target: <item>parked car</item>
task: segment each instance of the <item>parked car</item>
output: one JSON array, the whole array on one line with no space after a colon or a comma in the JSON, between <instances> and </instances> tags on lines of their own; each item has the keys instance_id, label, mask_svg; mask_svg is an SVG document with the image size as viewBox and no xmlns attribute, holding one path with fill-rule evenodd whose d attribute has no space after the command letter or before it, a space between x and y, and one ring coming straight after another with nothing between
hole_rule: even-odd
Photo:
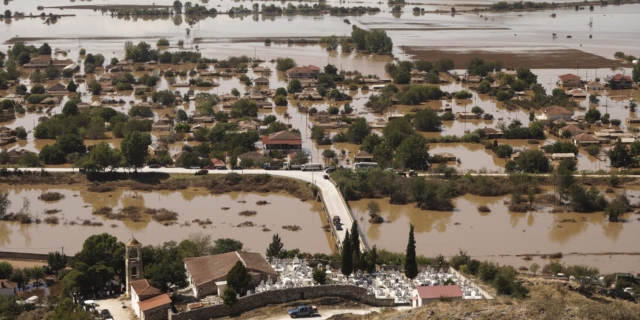
<instances>
[{"instance_id":1,"label":"parked car","mask_svg":"<svg viewBox=\"0 0 640 320\"><path fill-rule=\"evenodd\" d=\"M191 166L190 169L198 169L198 170L202 168L199 166Z\"/></svg>"},{"instance_id":2,"label":"parked car","mask_svg":"<svg viewBox=\"0 0 640 320\"><path fill-rule=\"evenodd\" d=\"M100 313L100 318L104 320L113 320L113 318L110 313L108 309L102 309Z\"/></svg>"},{"instance_id":3,"label":"parked car","mask_svg":"<svg viewBox=\"0 0 640 320\"><path fill-rule=\"evenodd\" d=\"M239 166L234 166L233 165L232 170L243 170L243 167Z\"/></svg>"},{"instance_id":4,"label":"parked car","mask_svg":"<svg viewBox=\"0 0 640 320\"><path fill-rule=\"evenodd\" d=\"M329 180L329 175L325 174L324 176L323 174L323 178L327 180Z\"/></svg>"},{"instance_id":5,"label":"parked car","mask_svg":"<svg viewBox=\"0 0 640 320\"><path fill-rule=\"evenodd\" d=\"M153 169L157 168L161 168L162 166L158 164L152 164L147 167L151 168L155 168Z\"/></svg>"},{"instance_id":6,"label":"parked car","mask_svg":"<svg viewBox=\"0 0 640 320\"><path fill-rule=\"evenodd\" d=\"M195 172L195 175L206 175L208 174L208 170L204 169L200 169L202 170L197 170L199 171Z\"/></svg>"},{"instance_id":7,"label":"parked car","mask_svg":"<svg viewBox=\"0 0 640 320\"><path fill-rule=\"evenodd\" d=\"M331 167L327 167L325 170L326 173L331 173L337 170L336 169L334 166L329 166Z\"/></svg>"},{"instance_id":8,"label":"parked car","mask_svg":"<svg viewBox=\"0 0 640 320\"><path fill-rule=\"evenodd\" d=\"M317 313L317 309L313 306L310 307L305 305L301 305L294 309L289 310L288 313L289 314L291 318L304 317L312 317L316 315Z\"/></svg>"},{"instance_id":9,"label":"parked car","mask_svg":"<svg viewBox=\"0 0 640 320\"><path fill-rule=\"evenodd\" d=\"M222 167L218 167L217 170L227 170L229 169L225 166L220 166Z\"/></svg>"}]
</instances>

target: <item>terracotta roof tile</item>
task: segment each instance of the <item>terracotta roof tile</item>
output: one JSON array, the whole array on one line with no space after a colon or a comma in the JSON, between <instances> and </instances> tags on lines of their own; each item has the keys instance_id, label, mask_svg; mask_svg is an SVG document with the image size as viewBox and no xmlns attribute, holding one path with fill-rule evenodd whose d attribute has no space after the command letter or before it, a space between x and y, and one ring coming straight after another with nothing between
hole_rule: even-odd
<instances>
[{"instance_id":1,"label":"terracotta roof tile","mask_svg":"<svg viewBox=\"0 0 640 320\"><path fill-rule=\"evenodd\" d=\"M162 294L162 291L156 288L151 286L146 279L141 280L133 281L130 283L132 291L133 289L141 300L145 300Z\"/></svg>"},{"instance_id":2,"label":"terracotta roof tile","mask_svg":"<svg viewBox=\"0 0 640 320\"><path fill-rule=\"evenodd\" d=\"M162 306L169 305L170 305L172 301L171 301L170 297L166 294L162 294L144 301L139 301L138 304L142 312L157 308Z\"/></svg>"},{"instance_id":3,"label":"terracotta roof tile","mask_svg":"<svg viewBox=\"0 0 640 320\"><path fill-rule=\"evenodd\" d=\"M576 75L572 74L568 73L570 74L565 74L558 76L559 78L563 80L568 79L580 79L580 77Z\"/></svg>"},{"instance_id":4,"label":"terracotta roof tile","mask_svg":"<svg viewBox=\"0 0 640 320\"><path fill-rule=\"evenodd\" d=\"M445 298L455 298L462 297L462 292L460 287L456 285L450 285L448 286L427 286L419 287L416 289L418 293L419 298L424 299L437 299L442 297Z\"/></svg>"},{"instance_id":5,"label":"terracotta roof tile","mask_svg":"<svg viewBox=\"0 0 640 320\"><path fill-rule=\"evenodd\" d=\"M258 271L274 275L278 275L273 269L259 253L235 252L231 252L222 254L184 259L186 267L193 281L196 286L225 278L227 274L238 261L242 261L247 269Z\"/></svg>"}]
</instances>

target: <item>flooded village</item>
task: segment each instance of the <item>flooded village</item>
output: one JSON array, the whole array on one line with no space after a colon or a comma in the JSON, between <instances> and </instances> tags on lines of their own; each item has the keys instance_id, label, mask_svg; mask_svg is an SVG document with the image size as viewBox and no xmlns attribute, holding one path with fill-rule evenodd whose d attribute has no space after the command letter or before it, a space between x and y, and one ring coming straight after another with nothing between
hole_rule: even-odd
<instances>
[{"instance_id":1,"label":"flooded village","mask_svg":"<svg viewBox=\"0 0 640 320\"><path fill-rule=\"evenodd\" d=\"M613 301L610 307L635 313L635 293L640 292L639 203L640 116L638 109L640 74L637 22L640 6L637 1L549 3L543 2L497 2L485 0L356 2L340 1L130 1L126 2L7 0L0 12L0 276L2 297L18 306L8 319L27 317L49 319L71 312L102 319L204 319L229 317L276 319L313 314L313 307L286 311L297 301L320 304L317 311L323 319L340 313L369 314L386 320L381 310L392 306L399 313L418 308L409 318L422 318L422 307L459 300L475 308L516 299L533 315L548 283L567 283L580 299L597 294ZM582 304L564 318L599 319L599 315ZM507 309L494 319L513 319L518 311ZM354 302L331 305L324 300L334 297Z\"/></svg>"}]
</instances>

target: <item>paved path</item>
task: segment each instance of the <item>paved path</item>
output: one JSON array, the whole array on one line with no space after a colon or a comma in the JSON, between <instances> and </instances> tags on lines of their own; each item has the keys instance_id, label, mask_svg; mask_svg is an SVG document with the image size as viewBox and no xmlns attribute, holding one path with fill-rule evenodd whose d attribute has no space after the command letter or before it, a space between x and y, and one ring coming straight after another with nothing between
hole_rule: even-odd
<instances>
[{"instance_id":1,"label":"paved path","mask_svg":"<svg viewBox=\"0 0 640 320\"><path fill-rule=\"evenodd\" d=\"M343 225L341 230L335 230L341 243L344 239L346 230L350 230L352 226L353 218L347 205L344 201L335 185L329 180L323 178L325 171L307 172L288 170L274 170L252 169L250 170L234 170L234 172L241 174L266 174L296 179L315 184L321 191L325 207L331 217L335 216L339 216ZM175 168L165 168L151 169L145 167L139 171L146 172L158 172L170 174L193 174L197 171L193 169ZM69 168L44 168L48 172L77 172L77 169ZM232 172L231 170L209 170L209 174L226 174ZM20 170L39 171L42 168L26 168ZM120 172L128 172L124 169L119 169ZM367 240L363 239L363 247ZM362 238L362 230L360 232Z\"/></svg>"}]
</instances>

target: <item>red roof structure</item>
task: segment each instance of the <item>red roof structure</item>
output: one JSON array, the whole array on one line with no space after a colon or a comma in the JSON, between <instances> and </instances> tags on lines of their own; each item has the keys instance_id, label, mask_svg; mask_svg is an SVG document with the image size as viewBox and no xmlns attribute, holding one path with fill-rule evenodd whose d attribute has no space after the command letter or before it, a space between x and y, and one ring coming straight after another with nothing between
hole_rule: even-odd
<instances>
[{"instance_id":1,"label":"red roof structure","mask_svg":"<svg viewBox=\"0 0 640 320\"><path fill-rule=\"evenodd\" d=\"M449 285L447 286L425 286L417 288L418 296L414 297L414 300L421 299L428 299L451 298L462 298L463 294L459 285Z\"/></svg>"},{"instance_id":2,"label":"red roof structure","mask_svg":"<svg viewBox=\"0 0 640 320\"><path fill-rule=\"evenodd\" d=\"M631 76L625 76L621 74L617 74L611 78L611 81L618 82L622 80L623 79L627 81L628 82L632 82L632 80Z\"/></svg>"},{"instance_id":3,"label":"red roof structure","mask_svg":"<svg viewBox=\"0 0 640 320\"><path fill-rule=\"evenodd\" d=\"M279 131L281 132L274 133L270 135L263 138L262 141L264 145L302 145L302 141L301 136L297 134L289 131Z\"/></svg>"},{"instance_id":4,"label":"red roof structure","mask_svg":"<svg viewBox=\"0 0 640 320\"><path fill-rule=\"evenodd\" d=\"M141 311L143 312L163 306L168 305L170 305L172 301L171 301L170 297L166 294L162 294L144 301L139 301L138 304L140 308Z\"/></svg>"},{"instance_id":5,"label":"red roof structure","mask_svg":"<svg viewBox=\"0 0 640 320\"><path fill-rule=\"evenodd\" d=\"M574 79L580 79L580 77L576 75L572 74L568 73L570 74L565 74L558 76L559 78L563 80Z\"/></svg>"},{"instance_id":6,"label":"red roof structure","mask_svg":"<svg viewBox=\"0 0 640 320\"><path fill-rule=\"evenodd\" d=\"M315 71L321 71L321 68L318 67L314 65L309 65L306 67L310 70Z\"/></svg>"}]
</instances>

